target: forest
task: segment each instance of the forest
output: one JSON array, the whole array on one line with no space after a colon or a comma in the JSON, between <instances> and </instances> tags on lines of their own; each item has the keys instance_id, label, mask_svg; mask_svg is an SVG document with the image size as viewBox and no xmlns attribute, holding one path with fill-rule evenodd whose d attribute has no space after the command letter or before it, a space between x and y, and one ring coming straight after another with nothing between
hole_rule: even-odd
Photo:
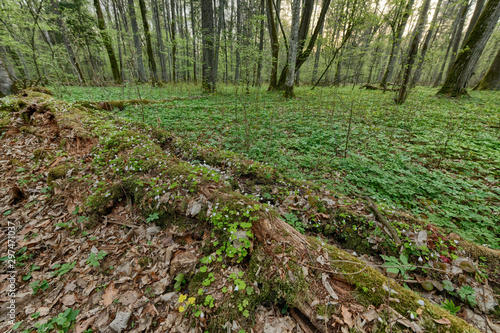
<instances>
[{"instance_id":1,"label":"forest","mask_svg":"<svg viewBox=\"0 0 500 333\"><path fill-rule=\"evenodd\" d=\"M0 332L155 332L320 333L339 332L500 332L500 0L1 0L0 5L0 295Z\"/></svg>"}]
</instances>

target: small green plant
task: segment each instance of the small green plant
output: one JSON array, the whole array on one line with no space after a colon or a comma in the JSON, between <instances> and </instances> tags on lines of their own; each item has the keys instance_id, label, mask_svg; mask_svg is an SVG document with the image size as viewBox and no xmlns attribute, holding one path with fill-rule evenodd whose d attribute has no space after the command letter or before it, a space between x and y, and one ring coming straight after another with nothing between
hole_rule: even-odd
<instances>
[{"instance_id":1,"label":"small green plant","mask_svg":"<svg viewBox=\"0 0 500 333\"><path fill-rule=\"evenodd\" d=\"M33 295L34 295L39 291L37 290L41 290L43 291L49 288L49 285L46 279L42 281L36 281L30 284L30 288L31 287L33 291Z\"/></svg>"},{"instance_id":2,"label":"small green plant","mask_svg":"<svg viewBox=\"0 0 500 333\"><path fill-rule=\"evenodd\" d=\"M158 213L154 213L150 215L149 215L147 219L146 220L147 223L149 223L159 219L159 217Z\"/></svg>"},{"instance_id":3,"label":"small green plant","mask_svg":"<svg viewBox=\"0 0 500 333\"><path fill-rule=\"evenodd\" d=\"M50 332L54 331L60 333L66 333L74 327L76 318L80 311L81 310L74 310L68 307L64 312L59 314L58 316L43 324L38 323L34 326L37 328L37 332L41 333L44 332Z\"/></svg>"},{"instance_id":4,"label":"small green plant","mask_svg":"<svg viewBox=\"0 0 500 333\"><path fill-rule=\"evenodd\" d=\"M207 295L204 301L204 305L209 307L212 308L214 307L214 303L215 299L212 295Z\"/></svg>"},{"instance_id":5,"label":"small green plant","mask_svg":"<svg viewBox=\"0 0 500 333\"><path fill-rule=\"evenodd\" d=\"M100 265L99 261L103 259L107 254L107 253L103 251L99 251L96 255L96 253L91 253L89 257L86 262L87 262L88 265L92 267L97 267Z\"/></svg>"},{"instance_id":6,"label":"small green plant","mask_svg":"<svg viewBox=\"0 0 500 333\"><path fill-rule=\"evenodd\" d=\"M75 262L62 264L56 264L51 268L57 270L53 272L50 274L53 276L55 275L59 277L67 273L72 270L75 266L76 264L76 260Z\"/></svg>"},{"instance_id":7,"label":"small green plant","mask_svg":"<svg viewBox=\"0 0 500 333\"><path fill-rule=\"evenodd\" d=\"M461 307L459 306L455 306L454 302L451 300L445 300L441 305L441 307L448 311L453 315L455 315L460 311Z\"/></svg>"},{"instance_id":8,"label":"small green plant","mask_svg":"<svg viewBox=\"0 0 500 333\"><path fill-rule=\"evenodd\" d=\"M32 266L31 264L30 270L28 274L22 277L23 281L27 281L27 280L31 279L32 275L31 274L33 271L41 269L40 268L40 267L34 264Z\"/></svg>"},{"instance_id":9,"label":"small green plant","mask_svg":"<svg viewBox=\"0 0 500 333\"><path fill-rule=\"evenodd\" d=\"M473 307L477 305L477 302L474 289L468 285L464 285L459 289L457 289L457 293L463 301L469 303L469 305Z\"/></svg>"},{"instance_id":10,"label":"small green plant","mask_svg":"<svg viewBox=\"0 0 500 333\"><path fill-rule=\"evenodd\" d=\"M305 231L303 223L298 219L296 215L290 212L291 213L288 213L284 214L284 218L286 222L292 226L298 231L302 233L306 232Z\"/></svg>"},{"instance_id":11,"label":"small green plant","mask_svg":"<svg viewBox=\"0 0 500 333\"><path fill-rule=\"evenodd\" d=\"M182 284L187 282L186 281L184 278L184 274L183 273L179 273L174 279L176 281L174 285L174 290L179 291L180 291L181 287Z\"/></svg>"},{"instance_id":12,"label":"small green plant","mask_svg":"<svg viewBox=\"0 0 500 333\"><path fill-rule=\"evenodd\" d=\"M382 267L387 267L387 271L391 273L397 274L401 274L404 279L409 279L407 272L415 270L416 266L413 265L408 262L408 258L405 254L400 254L399 261L395 256L390 256L380 255L385 261Z\"/></svg>"}]
</instances>

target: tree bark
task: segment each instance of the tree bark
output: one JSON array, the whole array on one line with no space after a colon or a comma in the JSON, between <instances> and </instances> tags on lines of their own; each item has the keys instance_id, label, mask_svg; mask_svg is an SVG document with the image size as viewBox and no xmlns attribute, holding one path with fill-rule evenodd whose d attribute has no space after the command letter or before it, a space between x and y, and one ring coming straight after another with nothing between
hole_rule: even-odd
<instances>
[{"instance_id":1,"label":"tree bark","mask_svg":"<svg viewBox=\"0 0 500 333\"><path fill-rule=\"evenodd\" d=\"M490 66L488 71L483 77L479 83L475 90L500 90L500 49L499 49L495 58Z\"/></svg>"},{"instance_id":2,"label":"tree bark","mask_svg":"<svg viewBox=\"0 0 500 333\"><path fill-rule=\"evenodd\" d=\"M448 76L450 72L458 54L460 45L461 38L465 21L466 16L469 6L468 1L464 1L460 7L458 24L453 38L453 42L452 51L448 68L446 72L446 76Z\"/></svg>"},{"instance_id":3,"label":"tree bark","mask_svg":"<svg viewBox=\"0 0 500 333\"><path fill-rule=\"evenodd\" d=\"M192 31L193 37L192 41L193 47L193 81L197 83L197 72L196 67L197 67L196 46L195 21L193 0L190 0L191 20Z\"/></svg>"},{"instance_id":4,"label":"tree bark","mask_svg":"<svg viewBox=\"0 0 500 333\"><path fill-rule=\"evenodd\" d=\"M292 7L292 17L290 39L288 59L288 70L286 78L285 90L284 95L285 98L290 98L294 97L293 87L294 85L295 69L295 65L297 54L297 50L299 42L299 31L300 9L300 0L293 0Z\"/></svg>"},{"instance_id":5,"label":"tree bark","mask_svg":"<svg viewBox=\"0 0 500 333\"><path fill-rule=\"evenodd\" d=\"M393 74L397 58L397 54L399 50L402 40L403 34L405 30L407 23L412 11L413 3L414 5L414 0L409 0L404 10L404 12L400 22L397 28L395 33L396 37L392 43L391 50L388 63L384 74L380 83L380 87L381 86L385 88L387 84L391 79Z\"/></svg>"},{"instance_id":6,"label":"tree bark","mask_svg":"<svg viewBox=\"0 0 500 333\"><path fill-rule=\"evenodd\" d=\"M134 4L134 0L128 0L129 15L133 34L133 38L135 50L135 55L139 82L147 81L146 74L143 61L142 52L142 48L140 40L139 32Z\"/></svg>"},{"instance_id":7,"label":"tree bark","mask_svg":"<svg viewBox=\"0 0 500 333\"><path fill-rule=\"evenodd\" d=\"M157 0L151 0L151 4L153 15L153 20L155 27L159 59L160 59L160 68L162 81L166 82L168 79L166 59L166 54L164 45L161 31L160 18Z\"/></svg>"},{"instance_id":8,"label":"tree bark","mask_svg":"<svg viewBox=\"0 0 500 333\"><path fill-rule=\"evenodd\" d=\"M241 4L241 0L237 0L236 3L237 8L236 19L236 39L237 43L235 53L236 59L235 72L235 76L234 80L237 85L240 79L240 65L241 61L240 57L241 37L241 9L242 11Z\"/></svg>"},{"instance_id":9,"label":"tree bark","mask_svg":"<svg viewBox=\"0 0 500 333\"><path fill-rule=\"evenodd\" d=\"M462 47L463 49L465 42L470 35L481 13L485 3L485 0L477 0L475 8L465 35Z\"/></svg>"},{"instance_id":10,"label":"tree bark","mask_svg":"<svg viewBox=\"0 0 500 333\"><path fill-rule=\"evenodd\" d=\"M121 84L121 77L118 65L112 45L109 36L106 31L105 21L99 1L100 0L92 0L96 11L98 22L98 26L100 33L102 39L107 52L111 67L114 80L115 84Z\"/></svg>"},{"instance_id":11,"label":"tree bark","mask_svg":"<svg viewBox=\"0 0 500 333\"><path fill-rule=\"evenodd\" d=\"M15 93L15 87L13 82L9 74L4 65L4 63L1 57L0 58L0 98L10 94Z\"/></svg>"},{"instance_id":12,"label":"tree bark","mask_svg":"<svg viewBox=\"0 0 500 333\"><path fill-rule=\"evenodd\" d=\"M157 71L156 63L152 46L151 37L149 28L149 24L147 18L147 11L146 6L144 0L139 0L139 4L140 8L146 42L148 58L151 79L153 85L157 85L159 83Z\"/></svg>"},{"instance_id":13,"label":"tree bark","mask_svg":"<svg viewBox=\"0 0 500 333\"><path fill-rule=\"evenodd\" d=\"M464 49L459 55L438 94L456 97L467 93L465 89L472 74L473 70L479 59L483 50L497 23L500 16L500 0L489 0L482 12L469 37L466 41Z\"/></svg>"},{"instance_id":14,"label":"tree bark","mask_svg":"<svg viewBox=\"0 0 500 333\"><path fill-rule=\"evenodd\" d=\"M435 31L437 23L438 16L442 2L442 0L438 0L433 17L426 35L426 37L422 45L421 50L420 57L417 68L413 77L412 82L413 86L417 84L420 78L424 62L429 45Z\"/></svg>"},{"instance_id":15,"label":"tree bark","mask_svg":"<svg viewBox=\"0 0 500 333\"><path fill-rule=\"evenodd\" d=\"M177 77L177 64L176 59L177 61L177 51L176 30L176 23L175 6L175 2L174 0L170 0L171 18L171 26L172 50L172 81L176 83Z\"/></svg>"},{"instance_id":16,"label":"tree bark","mask_svg":"<svg viewBox=\"0 0 500 333\"><path fill-rule=\"evenodd\" d=\"M258 55L257 70L255 82L255 85L260 86L261 84L262 61L263 56L264 36L264 20L262 19L260 23L259 48L258 46L259 53ZM260 5L260 16L264 16L264 8L265 4L264 1L266 0L261 0Z\"/></svg>"},{"instance_id":17,"label":"tree bark","mask_svg":"<svg viewBox=\"0 0 500 333\"><path fill-rule=\"evenodd\" d=\"M266 0L267 18L269 34L270 35L272 63L270 77L270 81L268 91L272 91L276 90L277 86L278 56L279 58L279 43L278 36L273 8L273 0Z\"/></svg>"},{"instance_id":18,"label":"tree bark","mask_svg":"<svg viewBox=\"0 0 500 333\"><path fill-rule=\"evenodd\" d=\"M414 36L410 45L409 49L402 82L397 98L395 100L396 104L403 104L407 97L407 89L413 65L414 65L415 59L418 52L418 48L427 18L427 13L429 9L431 0L425 0L423 5L422 10L419 16L416 29L415 28Z\"/></svg>"},{"instance_id":19,"label":"tree bark","mask_svg":"<svg viewBox=\"0 0 500 333\"><path fill-rule=\"evenodd\" d=\"M212 0L201 0L202 28L203 63L202 64L202 87L205 92L215 92L214 60L214 28L213 19L214 21L213 13Z\"/></svg>"}]
</instances>

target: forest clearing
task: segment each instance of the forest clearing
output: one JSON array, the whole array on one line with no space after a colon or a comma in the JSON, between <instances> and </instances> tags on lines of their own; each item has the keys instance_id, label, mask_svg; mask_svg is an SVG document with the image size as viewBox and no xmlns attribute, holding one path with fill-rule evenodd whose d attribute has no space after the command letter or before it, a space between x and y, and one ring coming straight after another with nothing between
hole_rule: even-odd
<instances>
[{"instance_id":1,"label":"forest clearing","mask_svg":"<svg viewBox=\"0 0 500 333\"><path fill-rule=\"evenodd\" d=\"M184 333L305 333L500 332L500 0L1 0L0 15L0 332L115 333L127 332Z\"/></svg>"}]
</instances>

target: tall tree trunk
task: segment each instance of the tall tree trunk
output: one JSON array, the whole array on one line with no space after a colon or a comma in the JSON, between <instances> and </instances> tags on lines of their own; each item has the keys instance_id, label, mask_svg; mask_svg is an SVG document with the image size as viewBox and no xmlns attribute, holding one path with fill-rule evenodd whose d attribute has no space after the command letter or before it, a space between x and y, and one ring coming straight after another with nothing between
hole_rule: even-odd
<instances>
[{"instance_id":1,"label":"tall tree trunk","mask_svg":"<svg viewBox=\"0 0 500 333\"><path fill-rule=\"evenodd\" d=\"M311 83L314 83L315 79L316 79L318 67L321 53L322 44L323 26L325 25L322 25L320 29L319 36L319 40L318 38L316 49L314 61L313 70L312 74Z\"/></svg>"},{"instance_id":2,"label":"tall tree trunk","mask_svg":"<svg viewBox=\"0 0 500 333\"><path fill-rule=\"evenodd\" d=\"M473 70L479 59L483 50L497 23L500 16L500 0L489 0L482 12L469 37L466 41L463 51L459 55L438 94L442 94L457 97L466 93L465 89L470 78Z\"/></svg>"},{"instance_id":3,"label":"tall tree trunk","mask_svg":"<svg viewBox=\"0 0 500 333\"><path fill-rule=\"evenodd\" d=\"M190 58L189 41L189 34L187 22L187 20L186 1L183 1L183 9L185 29L186 42L185 43L186 47L185 52L186 50L186 66L187 80L190 81L190 70L189 66L191 62Z\"/></svg>"},{"instance_id":4,"label":"tall tree trunk","mask_svg":"<svg viewBox=\"0 0 500 333\"><path fill-rule=\"evenodd\" d=\"M469 6L468 1L464 1L460 7L458 24L453 39L453 45L448 68L446 72L446 76L448 76L450 72L458 54L464 25L466 16Z\"/></svg>"},{"instance_id":5,"label":"tall tree trunk","mask_svg":"<svg viewBox=\"0 0 500 333\"><path fill-rule=\"evenodd\" d=\"M115 22L115 28L118 33L118 53L119 57L120 67L121 80L124 81L125 79L124 63L123 58L122 50L123 42L123 35L118 14L117 8L115 2L113 5L113 11ZM123 47L123 52L125 52L125 47ZM108 1L108 5L109 7L109 3Z\"/></svg>"},{"instance_id":6,"label":"tall tree trunk","mask_svg":"<svg viewBox=\"0 0 500 333\"><path fill-rule=\"evenodd\" d=\"M443 61L439 72L434 82L433 87L437 87L440 83L442 79L447 61L449 53L451 49L453 42L453 38L455 34L460 18L459 14L454 21L452 27L446 52L444 58L443 56Z\"/></svg>"},{"instance_id":7,"label":"tall tree trunk","mask_svg":"<svg viewBox=\"0 0 500 333\"><path fill-rule=\"evenodd\" d=\"M156 36L157 42L158 53L160 61L160 68L162 81L166 82L168 79L166 59L166 54L161 31L160 18L157 0L151 0L151 4L153 15L153 20L155 27Z\"/></svg>"},{"instance_id":8,"label":"tall tree trunk","mask_svg":"<svg viewBox=\"0 0 500 333\"><path fill-rule=\"evenodd\" d=\"M147 11L146 6L144 0L139 0L139 3L141 14L146 42L149 66L152 83L153 85L157 85L159 83L157 71L156 63L152 46L151 37L149 28L149 24L147 18Z\"/></svg>"},{"instance_id":9,"label":"tall tree trunk","mask_svg":"<svg viewBox=\"0 0 500 333\"><path fill-rule=\"evenodd\" d=\"M172 81L176 83L177 77L177 50L176 29L176 25L175 4L175 0L170 0L171 18L171 27L172 49Z\"/></svg>"},{"instance_id":10,"label":"tall tree trunk","mask_svg":"<svg viewBox=\"0 0 500 333\"><path fill-rule=\"evenodd\" d=\"M475 89L478 90L500 90L500 49L499 49L496 56L488 70L481 80L478 85Z\"/></svg>"},{"instance_id":11,"label":"tall tree trunk","mask_svg":"<svg viewBox=\"0 0 500 333\"><path fill-rule=\"evenodd\" d=\"M412 68L415 61L416 56L418 52L418 48L427 18L427 13L429 9L431 0L425 0L420 14L418 20L414 35L409 48L408 55L406 63L404 67L404 71L402 83L397 97L395 100L397 104L403 104L407 97L407 89L408 85L411 75Z\"/></svg>"},{"instance_id":12,"label":"tall tree trunk","mask_svg":"<svg viewBox=\"0 0 500 333\"><path fill-rule=\"evenodd\" d=\"M197 67L196 46L196 36L195 31L196 33L195 22L195 16L194 9L193 0L190 0L191 21L192 33L193 56L193 81L197 83L197 72L196 67Z\"/></svg>"},{"instance_id":13,"label":"tall tree trunk","mask_svg":"<svg viewBox=\"0 0 500 333\"><path fill-rule=\"evenodd\" d=\"M267 18L269 34L270 35L272 63L270 77L270 81L268 91L272 91L276 90L277 86L278 56L279 58L279 43L274 12L273 9L273 0L266 0Z\"/></svg>"},{"instance_id":14,"label":"tall tree trunk","mask_svg":"<svg viewBox=\"0 0 500 333\"><path fill-rule=\"evenodd\" d=\"M475 8L468 27L465 35L463 43L465 43L465 42L470 35L481 13L485 3L485 0L476 0L476 3ZM463 47L465 45L462 45L462 49Z\"/></svg>"},{"instance_id":15,"label":"tall tree trunk","mask_svg":"<svg viewBox=\"0 0 500 333\"><path fill-rule=\"evenodd\" d=\"M201 0L202 28L203 63L202 66L202 87L205 92L215 92L214 60L214 28L213 19L214 21L213 13L212 0Z\"/></svg>"},{"instance_id":16,"label":"tall tree trunk","mask_svg":"<svg viewBox=\"0 0 500 333\"><path fill-rule=\"evenodd\" d=\"M60 31L62 39L70 60L71 64L75 70L78 79L81 84L85 84L85 79L82 72L72 47L69 42L67 35L66 28L61 18L61 14L56 0L51 0L52 9L56 17L56 21Z\"/></svg>"},{"instance_id":17,"label":"tall tree trunk","mask_svg":"<svg viewBox=\"0 0 500 333\"><path fill-rule=\"evenodd\" d=\"M420 78L424 62L429 45L430 41L432 38L436 28L438 16L442 2L442 0L438 0L434 13L433 17L426 35L425 39L421 48L420 58L414 75L412 81L412 85L416 85Z\"/></svg>"},{"instance_id":18,"label":"tall tree trunk","mask_svg":"<svg viewBox=\"0 0 500 333\"><path fill-rule=\"evenodd\" d=\"M9 74L4 65L4 63L1 57L0 58L0 98L10 94L15 93L15 86Z\"/></svg>"},{"instance_id":19,"label":"tall tree trunk","mask_svg":"<svg viewBox=\"0 0 500 333\"><path fill-rule=\"evenodd\" d=\"M288 59L288 70L286 80L284 95L285 98L290 98L294 97L293 86L294 86L295 66L296 59L297 55L297 51L299 40L299 31L300 9L300 0L293 0L292 5L292 17L290 39Z\"/></svg>"},{"instance_id":20,"label":"tall tree trunk","mask_svg":"<svg viewBox=\"0 0 500 333\"><path fill-rule=\"evenodd\" d=\"M220 46L221 34L223 23L224 14L225 0L220 0L219 3L218 23L217 28L215 44L215 63L214 61L216 80L217 80L219 57Z\"/></svg>"},{"instance_id":21,"label":"tall tree trunk","mask_svg":"<svg viewBox=\"0 0 500 333\"><path fill-rule=\"evenodd\" d=\"M241 4L241 0L237 0L236 3L237 8L236 19L236 35L237 33L236 40L237 42L235 54L236 58L235 76L234 80L237 85L240 79L240 61L241 63L240 54L240 49L242 41L241 38L241 11L242 9Z\"/></svg>"},{"instance_id":22,"label":"tall tree trunk","mask_svg":"<svg viewBox=\"0 0 500 333\"><path fill-rule=\"evenodd\" d=\"M405 8L400 22L395 32L395 38L392 42L391 51L389 56L389 60L384 74L379 85L385 88L387 84L391 79L393 74L399 50L402 40L403 34L405 30L410 16L413 8L414 0L409 0Z\"/></svg>"},{"instance_id":23,"label":"tall tree trunk","mask_svg":"<svg viewBox=\"0 0 500 333\"><path fill-rule=\"evenodd\" d=\"M114 80L115 84L121 84L121 77L118 65L112 45L109 36L106 31L106 28L104 18L100 4L98 0L93 0L93 2L96 12L98 20L98 27L105 47L107 52L111 67Z\"/></svg>"},{"instance_id":24,"label":"tall tree trunk","mask_svg":"<svg viewBox=\"0 0 500 333\"><path fill-rule=\"evenodd\" d=\"M264 36L264 21L265 20L261 19L260 24L260 30L259 41L258 52L259 52L258 56L257 67L256 80L255 85L260 86L261 84L262 61L263 56ZM260 16L262 17L264 16L264 12L265 0L261 0L260 5Z\"/></svg>"},{"instance_id":25,"label":"tall tree trunk","mask_svg":"<svg viewBox=\"0 0 500 333\"><path fill-rule=\"evenodd\" d=\"M143 61L142 52L142 48L140 40L139 32L134 4L134 0L128 0L129 13L131 24L133 34L133 38L135 50L135 55L137 67L139 81L142 82L147 81L146 74Z\"/></svg>"}]
</instances>

